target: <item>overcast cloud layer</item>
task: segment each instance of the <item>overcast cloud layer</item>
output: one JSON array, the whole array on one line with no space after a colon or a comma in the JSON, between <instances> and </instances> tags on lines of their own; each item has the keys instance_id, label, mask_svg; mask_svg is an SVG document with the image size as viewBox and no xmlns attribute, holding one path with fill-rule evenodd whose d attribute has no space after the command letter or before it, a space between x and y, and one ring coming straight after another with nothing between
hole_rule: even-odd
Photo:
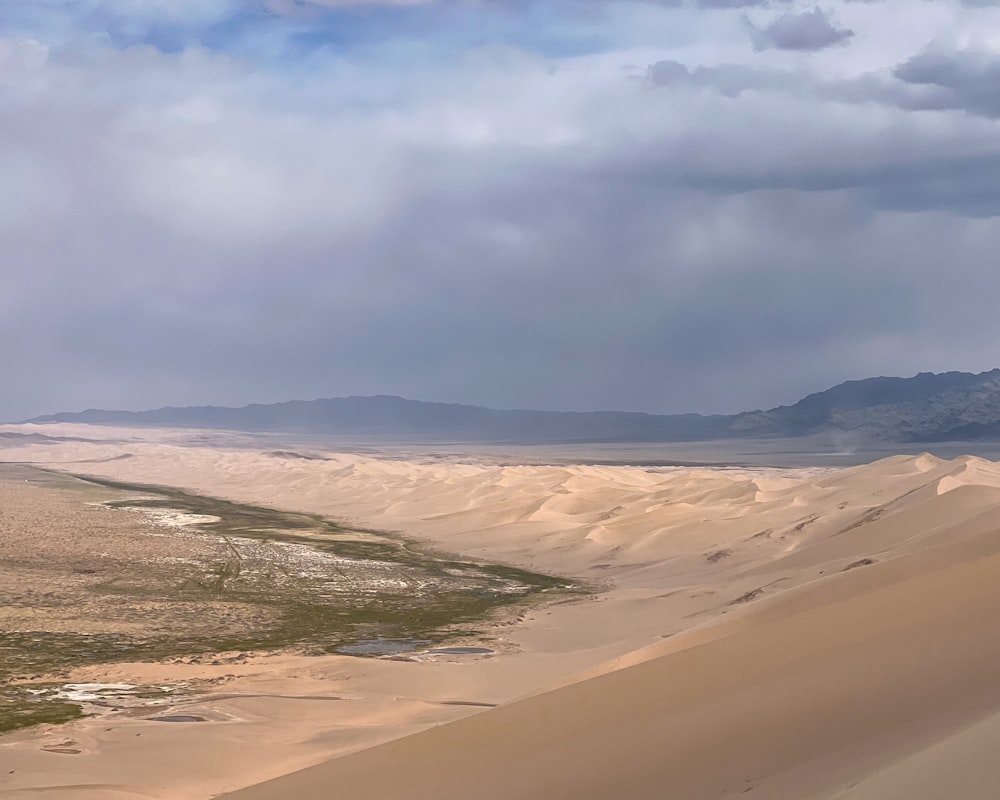
<instances>
[{"instance_id":1,"label":"overcast cloud layer","mask_svg":"<svg viewBox=\"0 0 1000 800\"><path fill-rule=\"evenodd\" d=\"M954 369L979 371L1000 365L1000 6L981 0L834 0L819 6L787 0L608 1L448 0L0 0L0 239L3 254L0 299L0 420L88 407L134 408L381 393L508 407L724 412L776 405L848 378Z\"/></svg>"}]
</instances>

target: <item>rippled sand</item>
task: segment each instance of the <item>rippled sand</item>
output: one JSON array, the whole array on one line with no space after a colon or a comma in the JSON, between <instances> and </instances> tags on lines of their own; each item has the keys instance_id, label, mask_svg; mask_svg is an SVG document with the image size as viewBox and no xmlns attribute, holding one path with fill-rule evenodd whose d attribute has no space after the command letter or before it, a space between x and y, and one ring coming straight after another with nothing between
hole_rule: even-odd
<instances>
[{"instance_id":1,"label":"rippled sand","mask_svg":"<svg viewBox=\"0 0 1000 800\"><path fill-rule=\"evenodd\" d=\"M182 709L206 722L166 725L131 719L88 721L0 738L0 787L8 796L204 798L234 789L233 800L327 797L331 786L354 798L558 798L715 798L740 795L774 798L940 798L943 787L962 787L961 797L991 797L999 779L991 752L1000 708L1000 646L995 611L1000 601L1000 466L980 459L900 456L849 469L743 470L574 466L503 466L474 458L401 460L324 452L273 454L214 434L208 447L188 433L48 426L5 429L91 439L5 447L1 457L128 481L170 485L233 500L324 514L377 528L403 531L437 548L575 578L595 589L589 598L545 607L494 631L495 654L438 654L415 661L269 655L234 663L138 664L74 676L78 681L136 683L187 678L218 681L219 692Z\"/></svg>"}]
</instances>

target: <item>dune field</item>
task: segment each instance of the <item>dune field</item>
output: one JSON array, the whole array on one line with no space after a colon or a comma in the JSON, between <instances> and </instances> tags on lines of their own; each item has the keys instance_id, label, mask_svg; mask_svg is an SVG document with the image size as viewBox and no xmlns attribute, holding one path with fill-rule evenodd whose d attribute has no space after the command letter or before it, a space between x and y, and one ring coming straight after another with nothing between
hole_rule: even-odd
<instances>
[{"instance_id":1,"label":"dune field","mask_svg":"<svg viewBox=\"0 0 1000 800\"><path fill-rule=\"evenodd\" d=\"M970 457L896 456L855 468L749 469L499 464L473 457L405 459L330 452L321 448L269 449L238 435L64 425L0 426L0 460L131 483L167 486L233 502L325 516L355 526L402 534L438 552L565 577L582 591L498 613L480 636L453 643L490 650L370 659L283 650L84 666L59 679L82 684L190 685L193 690L158 711L201 721L166 724L134 710L105 711L58 726L43 725L0 735L0 795L6 798L127 798L269 800L281 798L670 798L994 798L1000 790L1000 681L1000 464Z\"/></svg>"}]
</instances>

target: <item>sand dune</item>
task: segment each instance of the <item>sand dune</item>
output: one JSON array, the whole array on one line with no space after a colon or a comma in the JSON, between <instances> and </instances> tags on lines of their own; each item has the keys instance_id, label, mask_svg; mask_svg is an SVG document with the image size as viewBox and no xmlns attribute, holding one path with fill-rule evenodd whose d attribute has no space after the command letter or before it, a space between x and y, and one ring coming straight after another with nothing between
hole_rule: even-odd
<instances>
[{"instance_id":1,"label":"sand dune","mask_svg":"<svg viewBox=\"0 0 1000 800\"><path fill-rule=\"evenodd\" d=\"M994 605L1000 600L1000 556L911 577L800 612L792 599L765 622L743 619L722 625L712 639L466 719L230 795L235 800L325 796L323 786L356 798L509 798L717 798L753 792L762 797L816 797L841 788L860 774L977 717L1000 702L995 676L1000 664L1000 638L983 641L984 632L998 633Z\"/></svg>"},{"instance_id":2,"label":"sand dune","mask_svg":"<svg viewBox=\"0 0 1000 800\"><path fill-rule=\"evenodd\" d=\"M220 697L205 704L230 721L177 733L134 720L102 730L87 722L0 740L0 767L12 758L34 770L11 786L11 796L87 796L69 785L114 784L124 797L197 798L256 783L230 796L247 800L286 797L364 797L713 798L722 797L939 798L944 774L975 791L997 778L986 753L1000 726L1000 617L1000 465L969 457L946 462L928 455L895 457L851 469L770 470L501 465L484 460L403 460L326 452L266 452L214 433L209 447L194 434L45 425L39 432L92 439L5 447L0 457L132 482L172 485L224 498L322 514L413 536L438 548L574 577L596 589L591 599L534 610L518 624L496 631L502 654L494 658L412 663L271 655L235 669L225 685L254 700ZM94 737L89 752L56 762L34 751L40 736ZM156 756L132 731L176 749L179 761L143 776L137 766ZM114 674L120 678L165 667L120 664ZM189 770L179 778L176 766L190 756ZM216 754L211 765L198 756L207 749ZM330 696L352 697L330 709Z\"/></svg>"}]
</instances>

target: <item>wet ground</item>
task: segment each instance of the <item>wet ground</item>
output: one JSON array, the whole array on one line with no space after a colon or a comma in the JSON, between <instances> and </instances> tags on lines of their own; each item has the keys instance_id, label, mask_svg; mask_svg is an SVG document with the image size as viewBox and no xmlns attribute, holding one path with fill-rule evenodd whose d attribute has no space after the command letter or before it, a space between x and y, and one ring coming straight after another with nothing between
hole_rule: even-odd
<instances>
[{"instance_id":1,"label":"wet ground","mask_svg":"<svg viewBox=\"0 0 1000 800\"><path fill-rule=\"evenodd\" d=\"M500 565L474 563L425 552L411 542L372 531L348 529L321 517L237 504L163 488L77 478L16 465L0 465L0 731L78 716L81 707L58 679L74 666L118 661L157 660L197 654L294 648L312 653L388 656L477 637L503 609L578 590L565 580Z\"/></svg>"}]
</instances>

